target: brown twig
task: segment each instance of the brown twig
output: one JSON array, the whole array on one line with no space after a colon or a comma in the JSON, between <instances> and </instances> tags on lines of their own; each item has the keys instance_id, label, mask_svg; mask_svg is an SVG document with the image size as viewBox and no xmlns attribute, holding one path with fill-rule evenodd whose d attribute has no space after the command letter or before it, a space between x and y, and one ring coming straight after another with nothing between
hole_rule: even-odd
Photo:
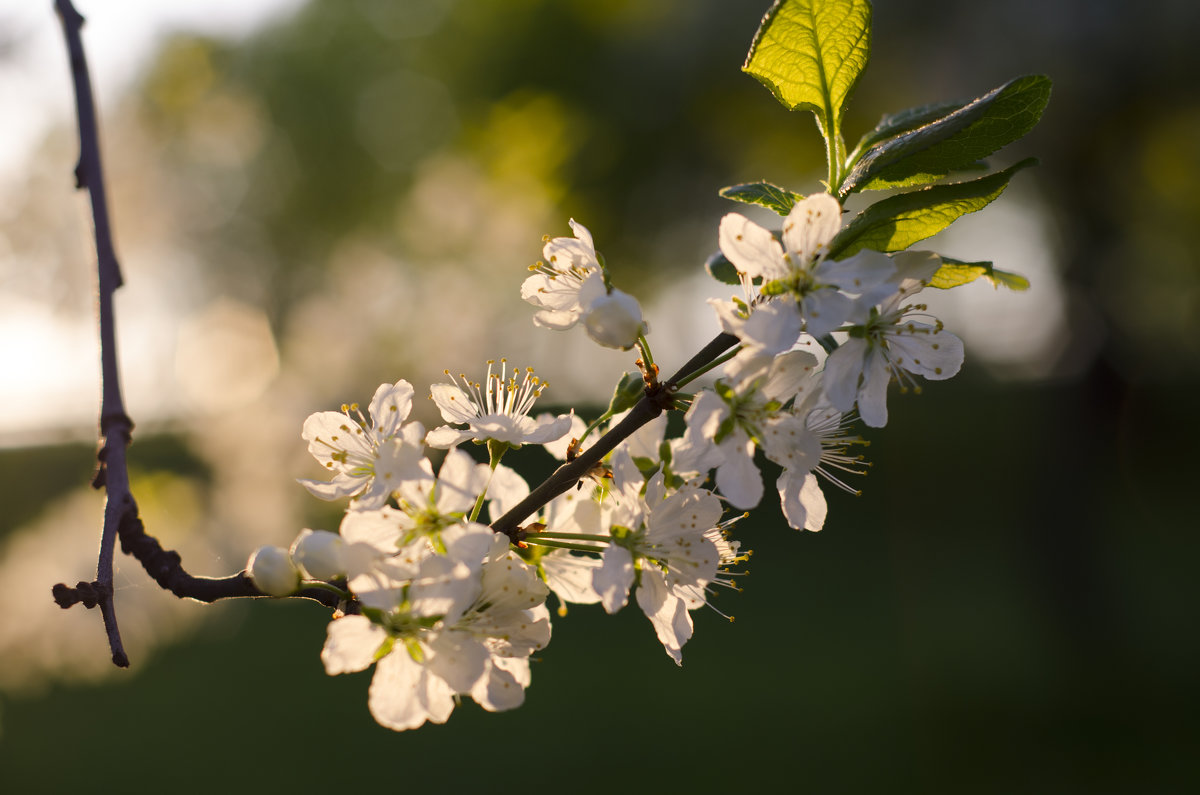
<instances>
[{"instance_id":1,"label":"brown twig","mask_svg":"<svg viewBox=\"0 0 1200 795\"><path fill-rule=\"evenodd\" d=\"M80 35L83 19L69 0L56 0L55 6L64 30L74 86L80 141L80 152L75 174L77 188L88 190L92 210L98 265L99 293L98 297L102 384L102 398L100 414L100 448L95 486L104 488L107 495L96 577L90 585L103 616L113 661L118 666L127 667L129 662L123 648L114 608L112 583L114 550L119 526L126 516L136 516L136 506L129 488L124 452L131 438L133 423L125 412L120 387L115 338L113 294L123 283L113 243L103 179L95 111L88 69ZM56 585L56 600L66 587Z\"/></svg>"}]
</instances>

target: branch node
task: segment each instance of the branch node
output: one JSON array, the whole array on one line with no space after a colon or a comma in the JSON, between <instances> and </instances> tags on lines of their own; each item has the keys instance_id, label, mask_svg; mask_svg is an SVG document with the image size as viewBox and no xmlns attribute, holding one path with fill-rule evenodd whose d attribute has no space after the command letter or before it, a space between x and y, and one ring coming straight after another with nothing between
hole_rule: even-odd
<instances>
[{"instance_id":1,"label":"branch node","mask_svg":"<svg viewBox=\"0 0 1200 795\"><path fill-rule=\"evenodd\" d=\"M112 586L104 586L95 581L89 582L81 581L73 588L62 583L58 583L52 587L52 593L55 601L62 609L67 609L78 603L82 603L84 607L90 609L96 607L100 600L112 594Z\"/></svg>"}]
</instances>

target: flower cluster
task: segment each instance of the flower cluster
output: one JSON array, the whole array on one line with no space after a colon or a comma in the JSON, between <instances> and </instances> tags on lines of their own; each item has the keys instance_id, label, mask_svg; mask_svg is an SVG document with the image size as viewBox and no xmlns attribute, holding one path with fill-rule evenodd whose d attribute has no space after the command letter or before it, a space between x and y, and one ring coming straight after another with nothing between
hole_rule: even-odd
<instances>
[{"instance_id":1,"label":"flower cluster","mask_svg":"<svg viewBox=\"0 0 1200 795\"><path fill-rule=\"evenodd\" d=\"M878 427L887 421L886 392L891 380L916 388L916 377L947 379L962 365L962 343L910 299L929 283L942 263L936 255L917 252L892 256L866 251L840 261L827 255L840 226L841 205L828 194L796 201L778 237L739 214L726 215L717 233L721 251L736 269L743 296L713 303L718 322L738 344L672 383L660 384L637 301L612 286L587 228L571 220L576 237L551 239L522 289L539 326L565 331L580 322L600 345L640 348L639 376L624 375L608 410L589 424L576 414L530 414L547 385L531 371L489 361L482 382L451 376L428 391L446 424L429 431L409 418L414 390L406 380L379 386L365 417L356 405L310 415L302 430L312 455L333 475L329 481L300 481L322 499L350 498L337 533L304 529L290 550L265 546L248 561L249 574L263 594L286 595L307 587L333 589L343 607L330 626L322 658L330 675L376 667L367 703L380 724L399 730L446 720L463 695L492 711L520 705L531 677L530 656L550 641L549 593L565 617L568 604L597 604L611 614L634 602L644 612L665 651L677 665L693 632L692 610L712 604L719 587L734 587L733 568L749 560L729 534L742 513L724 521L726 505L743 512L758 505L765 491L759 464L773 461L782 514L794 529L820 530L828 512L820 480L853 493L849 476L866 473L856 421ZM528 444L566 463L585 456L589 467L526 510L531 486L500 458ZM639 392L632 383L683 411L682 433L671 439L665 415L628 428L627 418ZM721 363L724 369L716 382L689 395L679 388ZM486 449L486 464L459 448L468 442ZM446 450L436 473L426 448ZM618 437L592 452L589 436ZM489 520L511 529L499 533L480 519L486 505ZM520 508L522 514L505 526L504 516Z\"/></svg>"}]
</instances>

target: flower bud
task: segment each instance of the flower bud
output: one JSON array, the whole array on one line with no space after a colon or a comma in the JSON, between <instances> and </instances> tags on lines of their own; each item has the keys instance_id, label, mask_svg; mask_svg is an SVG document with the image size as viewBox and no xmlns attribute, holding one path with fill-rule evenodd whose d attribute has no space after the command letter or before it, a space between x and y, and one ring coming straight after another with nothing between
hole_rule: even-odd
<instances>
[{"instance_id":1,"label":"flower bud","mask_svg":"<svg viewBox=\"0 0 1200 795\"><path fill-rule=\"evenodd\" d=\"M595 299L590 303L584 321L588 335L595 341L603 346L625 350L630 348L636 343L638 335L645 332L646 326L643 321L640 306L634 297L614 288L612 291Z\"/></svg>"},{"instance_id":2,"label":"flower bud","mask_svg":"<svg viewBox=\"0 0 1200 795\"><path fill-rule=\"evenodd\" d=\"M299 570L289 557L287 550L274 546L264 546L256 550L247 562L247 571L255 586L264 593L273 596L288 596L299 589L301 576Z\"/></svg>"},{"instance_id":3,"label":"flower bud","mask_svg":"<svg viewBox=\"0 0 1200 795\"><path fill-rule=\"evenodd\" d=\"M307 528L302 531L293 544L290 551L292 561L303 569L311 579L330 580L345 576L346 571L343 556L343 541L340 535L328 531L320 530L315 531Z\"/></svg>"}]
</instances>

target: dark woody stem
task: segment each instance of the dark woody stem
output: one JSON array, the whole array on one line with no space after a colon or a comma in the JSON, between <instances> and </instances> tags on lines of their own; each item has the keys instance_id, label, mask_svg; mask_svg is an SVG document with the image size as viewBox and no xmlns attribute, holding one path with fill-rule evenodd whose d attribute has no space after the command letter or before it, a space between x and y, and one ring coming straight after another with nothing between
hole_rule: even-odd
<instances>
[{"instance_id":1,"label":"dark woody stem","mask_svg":"<svg viewBox=\"0 0 1200 795\"><path fill-rule=\"evenodd\" d=\"M56 0L55 6L60 18L66 40L75 94L80 142L80 153L75 173L77 187L88 191L92 210L98 265L99 294L98 300L102 382L102 400L100 414L101 447L98 454L98 470L92 485L107 491L96 578L89 586L94 599L84 599L86 605L100 605L114 664L125 668L130 664L122 644L113 604L113 560L118 528L125 519L138 513L129 486L124 451L131 438L133 423L124 410L118 372L112 295L123 283L113 244L102 172L95 110L87 64L80 35L83 18L68 0ZM66 586L55 586L56 600L60 589Z\"/></svg>"}]
</instances>

